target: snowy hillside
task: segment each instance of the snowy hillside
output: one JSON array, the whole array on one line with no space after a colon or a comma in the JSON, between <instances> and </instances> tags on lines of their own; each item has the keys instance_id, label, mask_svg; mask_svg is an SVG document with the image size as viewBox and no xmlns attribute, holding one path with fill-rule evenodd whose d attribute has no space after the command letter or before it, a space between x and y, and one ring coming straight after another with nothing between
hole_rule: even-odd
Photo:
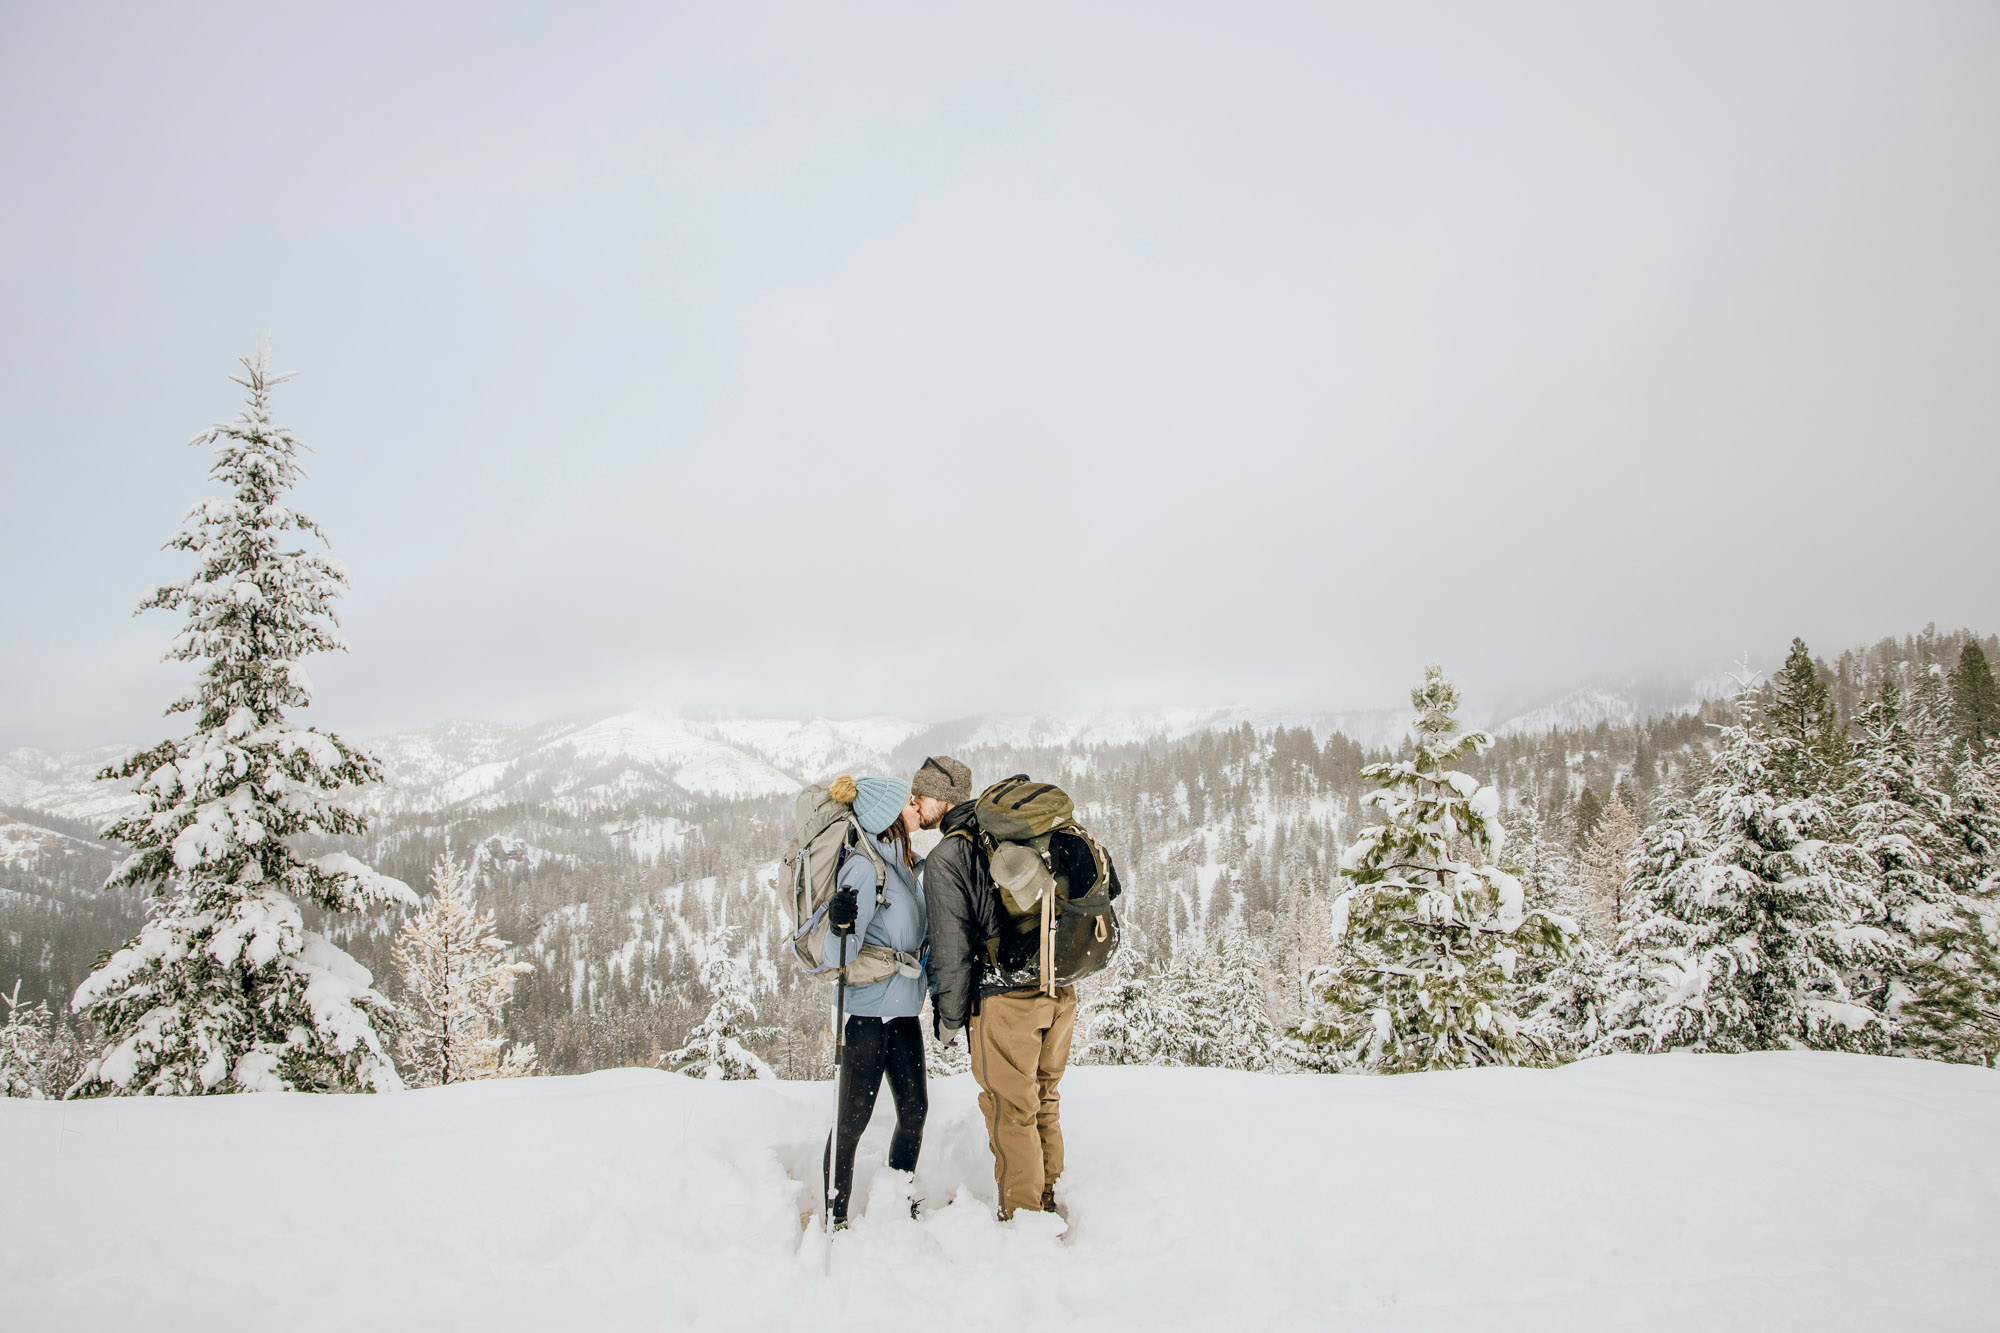
<instances>
[{"instance_id":1,"label":"snowy hillside","mask_svg":"<svg viewBox=\"0 0 2000 1333\"><path fill-rule=\"evenodd\" d=\"M0 818L0 867L28 872L45 871L51 864L87 856L100 846L64 833L25 822Z\"/></svg>"},{"instance_id":2,"label":"snowy hillside","mask_svg":"<svg viewBox=\"0 0 2000 1333\"><path fill-rule=\"evenodd\" d=\"M118 762L131 752L132 746L108 745L77 752L58 754L26 747L0 752L0 804L22 807L91 823L105 822L124 806L124 798L114 786L96 782L96 776L105 766Z\"/></svg>"},{"instance_id":3,"label":"snowy hillside","mask_svg":"<svg viewBox=\"0 0 2000 1333\"><path fill-rule=\"evenodd\" d=\"M2000 1290L2000 1075L1981 1069L1823 1054L1609 1058L1551 1071L1487 1070L1374 1079L1133 1068L1076 1069L1063 1085L1073 1229L1067 1244L1004 1233L993 1220L988 1158L968 1078L936 1080L919 1184L940 1207L926 1221L863 1216L837 1246L823 1277L818 1232L801 1234L831 1091L828 1084L714 1084L636 1069L377 1097L254 1096L58 1104L0 1101L0 1279L10 1327L287 1329L870 1329L943 1319L953 1329L1662 1329L1991 1329ZM888 1111L862 1143L860 1188L882 1158Z\"/></svg>"},{"instance_id":4,"label":"snowy hillside","mask_svg":"<svg viewBox=\"0 0 2000 1333\"><path fill-rule=\"evenodd\" d=\"M1233 707L1214 709L1182 708L1134 712L997 718L982 720L960 742L965 748L1068 749L1129 745L1159 740L1176 740L1202 733L1232 730L1247 724L1261 732L1277 727L1305 728L1321 739L1338 732L1370 748L1394 747L1406 733L1411 714L1407 708L1337 712L1295 712Z\"/></svg>"},{"instance_id":5,"label":"snowy hillside","mask_svg":"<svg viewBox=\"0 0 2000 1333\"><path fill-rule=\"evenodd\" d=\"M901 772L930 752L1063 751L1085 764L1093 749L1172 741L1243 727L1305 729L1321 742L1338 733L1371 750L1393 749L1406 738L1411 716L1407 708L1305 712L1232 707L974 718L939 725L888 717L854 719L686 716L649 708L518 726L475 720L458 720L367 741L389 770L389 782L361 798L369 813L419 815L537 805L574 817L628 810L691 798L744 798L787 794L842 771ZM95 782L97 772L130 751L113 744L67 755L22 748L0 754L0 802L99 825L125 804L116 786ZM1636 686L1580 688L1494 721L1471 718L1504 734L1539 734L1551 728L1625 724L1681 706Z\"/></svg>"}]
</instances>

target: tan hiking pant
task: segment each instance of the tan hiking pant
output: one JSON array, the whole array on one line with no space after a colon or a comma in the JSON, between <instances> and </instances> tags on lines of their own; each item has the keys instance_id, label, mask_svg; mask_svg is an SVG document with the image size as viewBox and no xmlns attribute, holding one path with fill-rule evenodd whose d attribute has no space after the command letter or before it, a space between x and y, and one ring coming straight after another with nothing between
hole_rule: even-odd
<instances>
[{"instance_id":1,"label":"tan hiking pant","mask_svg":"<svg viewBox=\"0 0 2000 1333\"><path fill-rule=\"evenodd\" d=\"M1074 986L1059 988L1053 997L1031 990L984 998L968 1029L972 1073L981 1090L979 1102L988 1130L1002 1215L1011 1215L1015 1209L1040 1210L1044 1188L1059 1178L1064 1166L1058 1086L1069 1056L1076 1009Z\"/></svg>"}]
</instances>

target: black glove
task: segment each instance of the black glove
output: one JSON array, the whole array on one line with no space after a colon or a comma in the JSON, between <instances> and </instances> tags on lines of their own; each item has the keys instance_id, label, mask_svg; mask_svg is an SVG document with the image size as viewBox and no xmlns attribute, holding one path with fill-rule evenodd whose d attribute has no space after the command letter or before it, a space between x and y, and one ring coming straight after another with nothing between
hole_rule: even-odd
<instances>
[{"instance_id":1,"label":"black glove","mask_svg":"<svg viewBox=\"0 0 2000 1333\"><path fill-rule=\"evenodd\" d=\"M828 917L831 928L836 932L844 933L852 931L858 919L858 897L854 890L844 890L836 892L829 902Z\"/></svg>"},{"instance_id":2,"label":"black glove","mask_svg":"<svg viewBox=\"0 0 2000 1333\"><path fill-rule=\"evenodd\" d=\"M933 1015L934 1036L939 1044L948 1047L954 1043L961 1029L961 1025L953 1023L944 1022L934 1010Z\"/></svg>"}]
</instances>

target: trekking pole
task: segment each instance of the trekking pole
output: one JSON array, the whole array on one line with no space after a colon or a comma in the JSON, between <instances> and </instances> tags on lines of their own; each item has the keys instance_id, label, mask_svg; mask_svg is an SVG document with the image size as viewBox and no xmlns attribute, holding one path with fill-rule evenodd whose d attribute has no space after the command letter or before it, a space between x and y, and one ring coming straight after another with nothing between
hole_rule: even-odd
<instances>
[{"instance_id":1,"label":"trekking pole","mask_svg":"<svg viewBox=\"0 0 2000 1333\"><path fill-rule=\"evenodd\" d=\"M834 1109L825 1162L822 1217L823 1227L829 1238L827 1263L830 1268L830 1239L832 1228L831 1207L841 1114L841 1085L845 1056L844 1021L844 1008L847 973L845 950L848 929L843 927L833 931L841 962L836 974L836 1008L834 1020Z\"/></svg>"}]
</instances>

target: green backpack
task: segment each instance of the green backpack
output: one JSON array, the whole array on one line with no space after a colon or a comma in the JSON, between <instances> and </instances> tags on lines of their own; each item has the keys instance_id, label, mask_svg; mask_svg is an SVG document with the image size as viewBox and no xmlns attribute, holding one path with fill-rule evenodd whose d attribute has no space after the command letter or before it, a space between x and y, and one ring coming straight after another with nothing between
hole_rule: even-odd
<instances>
[{"instance_id":1,"label":"green backpack","mask_svg":"<svg viewBox=\"0 0 2000 1333\"><path fill-rule=\"evenodd\" d=\"M838 872L850 857L865 856L872 866L877 908L885 905L886 867L871 838L864 833L852 811L851 801L856 793L852 778L844 775L830 785L809 786L794 801L794 851L784 859L780 880L789 902L792 931L789 940L798 963L813 974L832 981L840 976L836 950L827 949L829 902L837 890ZM845 982L852 986L871 984L896 974L921 976L921 958L871 942L863 942L854 961L845 968Z\"/></svg>"},{"instance_id":2,"label":"green backpack","mask_svg":"<svg viewBox=\"0 0 2000 1333\"><path fill-rule=\"evenodd\" d=\"M988 787L975 801L978 840L1008 922L1001 935L987 942L989 959L1005 973L1026 968L1032 946L1034 973L1045 994L1099 971L1117 950L1121 929L1111 900L1122 890L1109 854L1085 828L1074 821L1074 802L1057 786L1018 775Z\"/></svg>"}]
</instances>

